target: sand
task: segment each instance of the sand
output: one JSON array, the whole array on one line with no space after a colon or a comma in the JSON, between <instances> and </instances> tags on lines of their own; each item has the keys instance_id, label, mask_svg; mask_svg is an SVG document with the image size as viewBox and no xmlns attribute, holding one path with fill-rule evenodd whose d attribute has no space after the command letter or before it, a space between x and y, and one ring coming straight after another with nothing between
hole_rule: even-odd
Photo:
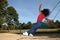
<instances>
[{"instance_id":1,"label":"sand","mask_svg":"<svg viewBox=\"0 0 60 40\"><path fill-rule=\"evenodd\" d=\"M25 36L16 34L8 33L0 33L0 40L60 40L60 38L51 38L47 36L32 36L34 37L30 36Z\"/></svg>"}]
</instances>

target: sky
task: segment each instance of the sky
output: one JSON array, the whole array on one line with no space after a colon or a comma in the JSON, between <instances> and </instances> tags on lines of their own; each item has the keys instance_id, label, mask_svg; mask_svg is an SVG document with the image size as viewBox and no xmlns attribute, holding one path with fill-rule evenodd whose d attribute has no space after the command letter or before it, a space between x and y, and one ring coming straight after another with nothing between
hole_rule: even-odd
<instances>
[{"instance_id":1,"label":"sky","mask_svg":"<svg viewBox=\"0 0 60 40\"><path fill-rule=\"evenodd\" d=\"M26 23L30 21L33 23L35 23L37 20L37 18L39 14L39 10L40 0L8 0L8 2L9 6L13 6L16 10L18 14L19 19L18 19L20 23ZM41 0L42 2L42 9L46 8L50 9L51 12L52 10L55 6L60 0ZM60 21L60 10L59 12L60 8L60 3L59 3L54 10L50 15L48 18L49 19L53 19L55 20L54 21L59 20ZM55 19L54 18L57 13L59 13L56 17Z\"/></svg>"}]
</instances>

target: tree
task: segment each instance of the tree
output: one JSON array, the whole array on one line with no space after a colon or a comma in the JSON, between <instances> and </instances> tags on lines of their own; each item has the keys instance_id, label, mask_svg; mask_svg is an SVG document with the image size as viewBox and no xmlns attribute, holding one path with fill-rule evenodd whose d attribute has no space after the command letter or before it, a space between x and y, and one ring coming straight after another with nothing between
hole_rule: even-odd
<instances>
[{"instance_id":1,"label":"tree","mask_svg":"<svg viewBox=\"0 0 60 40\"><path fill-rule=\"evenodd\" d=\"M8 6L8 4L7 0L0 0L0 27L1 27L4 20L4 16L6 15L3 15L7 12L5 11L7 6Z\"/></svg>"},{"instance_id":2,"label":"tree","mask_svg":"<svg viewBox=\"0 0 60 40\"><path fill-rule=\"evenodd\" d=\"M1 28L3 21L3 20L0 16L0 28Z\"/></svg>"},{"instance_id":3,"label":"tree","mask_svg":"<svg viewBox=\"0 0 60 40\"><path fill-rule=\"evenodd\" d=\"M33 25L33 23L29 22L27 24L23 23L21 24L20 22L21 28L26 29L30 29Z\"/></svg>"},{"instance_id":4,"label":"tree","mask_svg":"<svg viewBox=\"0 0 60 40\"><path fill-rule=\"evenodd\" d=\"M6 13L6 9L8 5L8 4L7 0L0 0L0 13L1 15L0 16L6 16L4 14Z\"/></svg>"},{"instance_id":5,"label":"tree","mask_svg":"<svg viewBox=\"0 0 60 40\"><path fill-rule=\"evenodd\" d=\"M57 28L60 28L60 23L57 19L55 23L55 24Z\"/></svg>"},{"instance_id":6,"label":"tree","mask_svg":"<svg viewBox=\"0 0 60 40\"><path fill-rule=\"evenodd\" d=\"M0 28L2 24L3 24L5 23L8 24L9 27L10 25L13 26L13 25L17 27L17 26L19 26L19 21L18 21L18 13L16 11L14 7L11 6L8 7L8 3L7 0L0 0ZM12 24L14 24L12 25Z\"/></svg>"},{"instance_id":7,"label":"tree","mask_svg":"<svg viewBox=\"0 0 60 40\"><path fill-rule=\"evenodd\" d=\"M27 28L27 25L24 23L22 23L21 26L24 30L25 29Z\"/></svg>"},{"instance_id":8,"label":"tree","mask_svg":"<svg viewBox=\"0 0 60 40\"><path fill-rule=\"evenodd\" d=\"M8 5L8 4L7 0L0 0L0 10L5 9Z\"/></svg>"},{"instance_id":9,"label":"tree","mask_svg":"<svg viewBox=\"0 0 60 40\"><path fill-rule=\"evenodd\" d=\"M30 28L34 25L30 22L28 22L27 25L28 28Z\"/></svg>"},{"instance_id":10,"label":"tree","mask_svg":"<svg viewBox=\"0 0 60 40\"><path fill-rule=\"evenodd\" d=\"M8 7L7 9L8 11L8 15L11 19L11 21L12 21L17 25L19 25L18 17L18 13L16 12L15 8L11 6L12 7Z\"/></svg>"}]
</instances>

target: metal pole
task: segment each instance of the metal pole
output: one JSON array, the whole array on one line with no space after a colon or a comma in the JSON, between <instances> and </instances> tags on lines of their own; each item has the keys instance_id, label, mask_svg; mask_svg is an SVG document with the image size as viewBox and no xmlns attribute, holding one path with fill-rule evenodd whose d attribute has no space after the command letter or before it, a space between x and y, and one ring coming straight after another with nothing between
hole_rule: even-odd
<instances>
[{"instance_id":1,"label":"metal pole","mask_svg":"<svg viewBox=\"0 0 60 40\"><path fill-rule=\"evenodd\" d=\"M20 23L20 34L22 33L21 29L22 31L21 25Z\"/></svg>"}]
</instances>

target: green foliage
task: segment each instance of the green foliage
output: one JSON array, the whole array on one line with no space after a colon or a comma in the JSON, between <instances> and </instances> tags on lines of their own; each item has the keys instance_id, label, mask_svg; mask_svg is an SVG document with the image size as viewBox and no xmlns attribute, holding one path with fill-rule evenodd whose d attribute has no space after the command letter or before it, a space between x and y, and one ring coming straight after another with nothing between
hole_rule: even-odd
<instances>
[{"instance_id":1,"label":"green foliage","mask_svg":"<svg viewBox=\"0 0 60 40\"><path fill-rule=\"evenodd\" d=\"M59 29L60 27L60 22L57 20L55 23L55 24Z\"/></svg>"},{"instance_id":2,"label":"green foliage","mask_svg":"<svg viewBox=\"0 0 60 40\"><path fill-rule=\"evenodd\" d=\"M18 25L19 23L18 18L18 14L15 9L15 8L11 6L12 7L9 7L7 8L8 12L9 17L10 15L10 17L12 21L12 18L15 23L16 24Z\"/></svg>"},{"instance_id":3,"label":"green foliage","mask_svg":"<svg viewBox=\"0 0 60 40\"><path fill-rule=\"evenodd\" d=\"M54 22L48 23L42 23L41 27L40 26L40 30L41 28L45 29L47 28L48 30L48 28L52 29L56 28L60 28L60 22L58 21ZM23 23L20 23L21 27L24 29L30 29L32 27L34 27L32 26L36 24L34 23L28 22L27 24Z\"/></svg>"},{"instance_id":4,"label":"green foliage","mask_svg":"<svg viewBox=\"0 0 60 40\"><path fill-rule=\"evenodd\" d=\"M5 26L1 24L6 23L8 24L8 30L10 28L11 29L15 29L13 28L19 26L18 15L18 14L15 9L14 7L10 6L8 8L8 1L6 0L0 0L0 29L4 29L6 28L2 26Z\"/></svg>"},{"instance_id":5,"label":"green foliage","mask_svg":"<svg viewBox=\"0 0 60 40\"><path fill-rule=\"evenodd\" d=\"M48 28L60 28L60 22L58 21L54 22L48 24Z\"/></svg>"},{"instance_id":6,"label":"green foliage","mask_svg":"<svg viewBox=\"0 0 60 40\"><path fill-rule=\"evenodd\" d=\"M33 23L29 22L27 24L28 29L29 27L30 29L33 25Z\"/></svg>"},{"instance_id":7,"label":"green foliage","mask_svg":"<svg viewBox=\"0 0 60 40\"><path fill-rule=\"evenodd\" d=\"M4 23L3 22L3 18L0 17L0 24Z\"/></svg>"},{"instance_id":8,"label":"green foliage","mask_svg":"<svg viewBox=\"0 0 60 40\"><path fill-rule=\"evenodd\" d=\"M7 0L0 0L0 10L3 9L8 6L8 4Z\"/></svg>"},{"instance_id":9,"label":"green foliage","mask_svg":"<svg viewBox=\"0 0 60 40\"><path fill-rule=\"evenodd\" d=\"M14 25L13 24L9 24L9 30L13 30L14 29Z\"/></svg>"},{"instance_id":10,"label":"green foliage","mask_svg":"<svg viewBox=\"0 0 60 40\"><path fill-rule=\"evenodd\" d=\"M24 29L30 29L33 25L33 23L29 22L27 24L23 23L22 24L20 23L21 28Z\"/></svg>"},{"instance_id":11,"label":"green foliage","mask_svg":"<svg viewBox=\"0 0 60 40\"><path fill-rule=\"evenodd\" d=\"M18 15L14 7L10 6L12 7L8 7L7 9L10 16L12 16L12 19L13 17L15 21L18 21Z\"/></svg>"},{"instance_id":12,"label":"green foliage","mask_svg":"<svg viewBox=\"0 0 60 40\"><path fill-rule=\"evenodd\" d=\"M28 28L26 27L28 26L24 23L20 25L22 26L21 27L24 29Z\"/></svg>"},{"instance_id":13,"label":"green foliage","mask_svg":"<svg viewBox=\"0 0 60 40\"><path fill-rule=\"evenodd\" d=\"M4 25L2 25L1 30L6 30L8 28Z\"/></svg>"}]
</instances>

